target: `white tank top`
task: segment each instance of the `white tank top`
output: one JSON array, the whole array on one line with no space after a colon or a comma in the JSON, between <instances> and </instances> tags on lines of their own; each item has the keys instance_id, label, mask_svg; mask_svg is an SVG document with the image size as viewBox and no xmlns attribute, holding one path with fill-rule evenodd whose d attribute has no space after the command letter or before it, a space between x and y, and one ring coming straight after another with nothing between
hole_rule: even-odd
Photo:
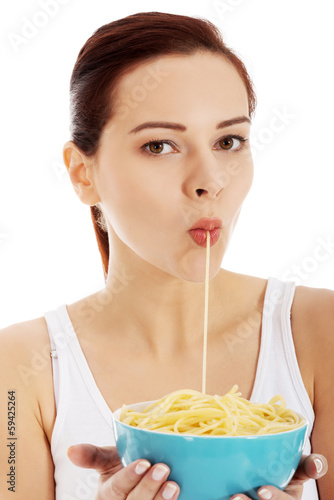
<instances>
[{"instance_id":1,"label":"white tank top","mask_svg":"<svg viewBox=\"0 0 334 500\"><path fill-rule=\"evenodd\" d=\"M51 451L55 467L56 500L94 500L98 477L98 473L92 469L85 469L75 466L68 458L66 452L69 446L80 443L89 443L99 446L115 446L115 441L112 426L112 413L97 386L83 353L66 308L65 303L55 310L44 313L50 336L55 398L57 413L51 441ZM314 412L299 370L291 331L290 314L296 283L288 281L284 282L270 276L266 289L263 312L260 350L255 381L250 401L265 403L276 394L283 394L289 407L304 415L309 421L308 436L304 450L308 455L311 451L310 438L314 421ZM319 500L315 480L310 480L305 484L302 500Z\"/></svg>"}]
</instances>

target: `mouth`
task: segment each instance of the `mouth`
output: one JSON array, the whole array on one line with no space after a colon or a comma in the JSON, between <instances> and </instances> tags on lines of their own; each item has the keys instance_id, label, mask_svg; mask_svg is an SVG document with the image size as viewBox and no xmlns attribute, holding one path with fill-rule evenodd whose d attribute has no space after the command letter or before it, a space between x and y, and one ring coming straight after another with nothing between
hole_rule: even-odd
<instances>
[{"instance_id":1,"label":"mouth","mask_svg":"<svg viewBox=\"0 0 334 500\"><path fill-rule=\"evenodd\" d=\"M200 246L205 247L207 242L207 231L211 232L210 233L210 247L214 245L218 241L221 234L221 230L223 225L221 218L202 218L194 224L190 230L188 231L194 242Z\"/></svg>"}]
</instances>

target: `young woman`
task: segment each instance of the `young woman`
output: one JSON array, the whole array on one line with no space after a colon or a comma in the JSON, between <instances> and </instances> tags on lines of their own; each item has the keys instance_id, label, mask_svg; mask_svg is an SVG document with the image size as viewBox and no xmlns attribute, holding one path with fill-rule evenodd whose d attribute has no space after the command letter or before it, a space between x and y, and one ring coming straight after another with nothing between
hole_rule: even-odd
<instances>
[{"instance_id":1,"label":"young woman","mask_svg":"<svg viewBox=\"0 0 334 500\"><path fill-rule=\"evenodd\" d=\"M72 304L63 305L43 317L10 326L1 331L1 374L3 397L13 390L17 399L16 458L14 469L10 469L6 446L1 447L0 456L9 476L0 483L1 494L10 499L11 476L19 498L27 500L114 499L177 499L180 487L168 478L169 468L140 459L124 469L118 460L110 416L120 405L157 399L179 388L201 390L206 230L210 230L211 241L207 381L207 394L224 394L236 383L245 398L264 403L277 392L283 394L289 407L308 417L309 425L305 455L296 474L284 492L266 484L258 490L260 499L330 500L334 486L333 473L325 474L334 457L333 402L331 391L334 381L332 362L334 351L334 291L305 287L273 278L263 279L228 271L220 267L253 179L253 166L249 142L250 126L256 105L252 83L241 60L223 43L219 31L206 20L149 11L127 17L100 27L81 49L71 78L71 107L72 139L64 145L64 160L78 199L90 207L105 276L105 288ZM7 420L2 403L0 428L5 429ZM249 498L240 492L232 498Z\"/></svg>"}]
</instances>

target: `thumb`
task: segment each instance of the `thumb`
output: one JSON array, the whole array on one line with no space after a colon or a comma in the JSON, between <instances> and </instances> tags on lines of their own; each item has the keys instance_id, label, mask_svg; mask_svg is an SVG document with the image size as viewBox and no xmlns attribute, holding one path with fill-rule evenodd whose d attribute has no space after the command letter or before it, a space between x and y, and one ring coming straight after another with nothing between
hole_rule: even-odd
<instances>
[{"instance_id":1,"label":"thumb","mask_svg":"<svg viewBox=\"0 0 334 500\"><path fill-rule=\"evenodd\" d=\"M71 446L67 449L67 455L74 465L85 468L92 468L96 470L101 474L105 474L111 472L121 469L122 467L116 447L108 446L104 447L100 447L90 444L79 444Z\"/></svg>"},{"instance_id":2,"label":"thumb","mask_svg":"<svg viewBox=\"0 0 334 500\"><path fill-rule=\"evenodd\" d=\"M301 484L310 478L314 479L318 479L326 474L328 470L328 464L326 458L322 455L313 453L307 456L303 455L300 461L299 465L293 478L294 482Z\"/></svg>"}]
</instances>

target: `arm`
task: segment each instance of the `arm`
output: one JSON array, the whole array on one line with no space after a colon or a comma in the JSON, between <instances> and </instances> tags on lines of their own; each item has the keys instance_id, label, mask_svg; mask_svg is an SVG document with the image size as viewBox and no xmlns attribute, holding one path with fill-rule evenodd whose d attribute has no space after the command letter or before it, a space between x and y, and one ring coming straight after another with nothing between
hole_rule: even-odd
<instances>
[{"instance_id":1,"label":"arm","mask_svg":"<svg viewBox=\"0 0 334 500\"><path fill-rule=\"evenodd\" d=\"M0 472L0 497L5 500L10 498L30 500L54 500L54 481L53 476L54 468L49 445L43 426L38 398L41 377L35 376L31 384L25 385L19 370L20 366L31 367L32 349L37 346L31 345L30 329L25 322L0 330ZM8 394L8 391L16 391L12 394ZM11 473L12 477L6 475Z\"/></svg>"},{"instance_id":2,"label":"arm","mask_svg":"<svg viewBox=\"0 0 334 500\"><path fill-rule=\"evenodd\" d=\"M312 310L313 314L312 327L316 341L314 359L315 363L314 390L314 402L315 420L314 427L311 439L312 445L312 449L317 453L323 454L328 459L329 472L317 482L319 497L323 500L329 500L333 498L334 484L334 402L333 394L334 386L334 291L325 289L314 292L314 304Z\"/></svg>"}]
</instances>

